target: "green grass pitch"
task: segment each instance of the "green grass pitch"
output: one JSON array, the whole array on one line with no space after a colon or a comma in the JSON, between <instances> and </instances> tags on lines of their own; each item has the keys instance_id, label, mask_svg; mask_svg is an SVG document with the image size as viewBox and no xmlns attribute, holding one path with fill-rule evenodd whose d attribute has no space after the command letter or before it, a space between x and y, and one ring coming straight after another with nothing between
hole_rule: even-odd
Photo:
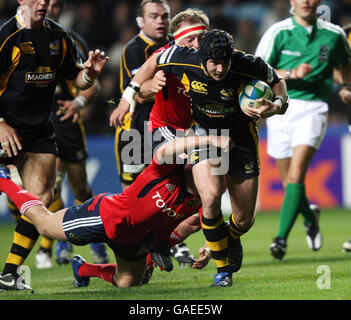
<instances>
[{"instance_id":1,"label":"green grass pitch","mask_svg":"<svg viewBox=\"0 0 351 320\"><path fill-rule=\"evenodd\" d=\"M38 247L38 242L25 263L31 269L31 285L34 290L33 294L29 292L0 292L0 300L149 300L351 300L351 253L344 253L341 249L342 243L351 237L351 211L339 209L322 211L320 223L324 241L322 249L316 253L308 249L305 238L305 233L301 216L299 216L289 237L287 254L282 261L274 260L269 253L269 246L278 229L279 213L258 213L253 227L242 239L244 250L243 266L239 272L233 275L233 286L228 288L209 288L216 270L213 260L204 270L181 269L174 260L174 270L169 273L157 269L148 285L124 289L114 287L110 284L98 278L91 278L89 287L77 289L72 286L73 275L70 265L58 266L54 261L54 268L47 270L36 270L34 266L34 257ZM14 223L0 224L0 270L2 270L7 255L11 246ZM186 243L193 253L197 253L198 248L204 243L203 234L200 232L187 239ZM74 251L91 261L91 256L89 246L83 247L74 247ZM114 257L109 250L110 260Z\"/></svg>"}]
</instances>

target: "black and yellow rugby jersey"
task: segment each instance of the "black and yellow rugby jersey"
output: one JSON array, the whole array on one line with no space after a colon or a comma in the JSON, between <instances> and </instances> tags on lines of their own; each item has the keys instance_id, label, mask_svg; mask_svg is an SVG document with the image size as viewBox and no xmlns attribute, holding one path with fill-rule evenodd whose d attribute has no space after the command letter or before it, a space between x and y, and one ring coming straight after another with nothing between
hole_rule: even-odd
<instances>
[{"instance_id":1,"label":"black and yellow rugby jersey","mask_svg":"<svg viewBox=\"0 0 351 320\"><path fill-rule=\"evenodd\" d=\"M59 72L58 77L58 81L57 86L55 91L55 95L53 105L53 110L52 117L54 122L61 122L60 117L61 119L62 115L57 116L56 113L59 107L56 101L59 100L73 100L77 96L78 90L75 86L72 80L65 80ZM77 57L76 59L78 64L81 65L88 59L89 51L88 45L84 39L77 33L67 28L67 30L71 35L73 40L76 47ZM64 121L66 122L72 122L72 117Z\"/></svg>"},{"instance_id":2,"label":"black and yellow rugby jersey","mask_svg":"<svg viewBox=\"0 0 351 320\"><path fill-rule=\"evenodd\" d=\"M121 58L120 69L120 89L122 94L136 73L139 69L150 56L156 51L164 46L164 45L173 40L173 36L169 35L165 42L161 44L157 44L145 36L141 33L140 33L129 41L125 47ZM153 102L143 104L141 107L137 103L136 109L134 115L133 122L139 122L131 126L141 130L143 127L143 122L148 120L149 114L153 105Z\"/></svg>"},{"instance_id":3,"label":"black and yellow rugby jersey","mask_svg":"<svg viewBox=\"0 0 351 320\"><path fill-rule=\"evenodd\" d=\"M51 113L54 94L59 72L66 79L71 80L75 78L81 69L76 60L77 54L70 35L65 28L46 17L42 28L37 30L26 29L18 14L2 26L0 32L0 117L4 118L9 125L19 129L28 129L46 124Z\"/></svg>"},{"instance_id":4,"label":"black and yellow rugby jersey","mask_svg":"<svg viewBox=\"0 0 351 320\"><path fill-rule=\"evenodd\" d=\"M199 50L175 45L167 49L158 57L157 61L158 67L167 72L175 74L180 80L189 94L192 101L193 116L195 121L205 128L222 129L228 129L243 125L252 120L244 114L240 108L238 98L238 93L242 85L248 80L257 79L273 85L279 81L279 77L276 73L262 58L247 54L241 51L234 51L231 66L226 78L221 81L217 81L205 75L200 58Z\"/></svg>"}]
</instances>

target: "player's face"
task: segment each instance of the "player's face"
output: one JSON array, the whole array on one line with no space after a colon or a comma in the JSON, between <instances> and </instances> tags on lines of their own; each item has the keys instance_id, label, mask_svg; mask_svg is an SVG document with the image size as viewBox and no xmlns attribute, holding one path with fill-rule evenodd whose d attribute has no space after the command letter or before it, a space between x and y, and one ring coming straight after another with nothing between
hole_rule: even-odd
<instances>
[{"instance_id":1,"label":"player's face","mask_svg":"<svg viewBox=\"0 0 351 320\"><path fill-rule=\"evenodd\" d=\"M58 21L62 13L63 9L63 0L50 0L50 3L48 9L48 16L55 21Z\"/></svg>"},{"instance_id":2,"label":"player's face","mask_svg":"<svg viewBox=\"0 0 351 320\"><path fill-rule=\"evenodd\" d=\"M47 13L48 8L50 1L51 0L18 0L18 2L21 6L21 13L26 22L26 24L30 26L31 27L35 28L38 26L42 26L42 23Z\"/></svg>"},{"instance_id":3,"label":"player's face","mask_svg":"<svg viewBox=\"0 0 351 320\"><path fill-rule=\"evenodd\" d=\"M145 5L144 9L143 24L142 29L145 35L155 41L162 41L166 39L168 34L169 22L169 9L162 4L159 4L150 2Z\"/></svg>"},{"instance_id":4,"label":"player's face","mask_svg":"<svg viewBox=\"0 0 351 320\"><path fill-rule=\"evenodd\" d=\"M189 36L182 39L179 42L180 45L185 46L191 47L197 49L198 49L200 45L199 45L201 38L202 38L204 33L200 33L202 34L197 34L189 35ZM202 23L202 21L201 20L193 22L185 21L181 22L178 30L184 27L187 27L198 23Z\"/></svg>"},{"instance_id":5,"label":"player's face","mask_svg":"<svg viewBox=\"0 0 351 320\"><path fill-rule=\"evenodd\" d=\"M307 19L316 16L317 8L320 4L322 0L290 0L290 4L294 7L295 11L294 14L300 18L303 19Z\"/></svg>"},{"instance_id":6,"label":"player's face","mask_svg":"<svg viewBox=\"0 0 351 320\"><path fill-rule=\"evenodd\" d=\"M211 59L207 60L206 66L207 70L207 75L217 81L221 81L225 79L229 71L231 64L231 59L229 58L224 60L220 59Z\"/></svg>"}]
</instances>

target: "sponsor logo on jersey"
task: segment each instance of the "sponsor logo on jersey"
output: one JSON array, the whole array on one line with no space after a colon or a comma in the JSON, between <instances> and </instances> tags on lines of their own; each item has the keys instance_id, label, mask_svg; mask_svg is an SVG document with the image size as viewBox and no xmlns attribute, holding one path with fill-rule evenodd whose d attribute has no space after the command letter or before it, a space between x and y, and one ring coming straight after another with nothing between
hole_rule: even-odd
<instances>
[{"instance_id":1,"label":"sponsor logo on jersey","mask_svg":"<svg viewBox=\"0 0 351 320\"><path fill-rule=\"evenodd\" d=\"M321 45L320 48L319 58L319 62L324 62L328 61L329 54L330 50L330 47L326 45Z\"/></svg>"},{"instance_id":2,"label":"sponsor logo on jersey","mask_svg":"<svg viewBox=\"0 0 351 320\"><path fill-rule=\"evenodd\" d=\"M302 56L300 55L302 54L298 51L284 50L283 50L282 49L281 54L286 55L298 57Z\"/></svg>"},{"instance_id":3,"label":"sponsor logo on jersey","mask_svg":"<svg viewBox=\"0 0 351 320\"><path fill-rule=\"evenodd\" d=\"M191 87L192 91L203 94L206 94L206 96L208 92L207 88L207 84L203 83L199 81L192 81L191 83Z\"/></svg>"},{"instance_id":4,"label":"sponsor logo on jersey","mask_svg":"<svg viewBox=\"0 0 351 320\"><path fill-rule=\"evenodd\" d=\"M50 55L57 55L59 54L60 44L59 40L56 40L54 41L49 44L50 51Z\"/></svg>"},{"instance_id":5,"label":"sponsor logo on jersey","mask_svg":"<svg viewBox=\"0 0 351 320\"><path fill-rule=\"evenodd\" d=\"M28 54L35 54L35 49L32 42L24 42L19 44L20 48L21 54L25 55Z\"/></svg>"},{"instance_id":6,"label":"sponsor logo on jersey","mask_svg":"<svg viewBox=\"0 0 351 320\"><path fill-rule=\"evenodd\" d=\"M254 172L254 164L252 161L248 163L245 165L245 172L246 174L250 174Z\"/></svg>"},{"instance_id":7,"label":"sponsor logo on jersey","mask_svg":"<svg viewBox=\"0 0 351 320\"><path fill-rule=\"evenodd\" d=\"M39 67L33 72L26 72L25 75L25 83L30 83L35 84L38 86L46 86L50 83L55 81L56 77L56 71L52 71L49 67Z\"/></svg>"},{"instance_id":8,"label":"sponsor logo on jersey","mask_svg":"<svg viewBox=\"0 0 351 320\"><path fill-rule=\"evenodd\" d=\"M169 208L165 201L166 200L163 200L159 192L157 190L154 196L151 198L155 200L155 204L157 208L162 209L161 211L169 216L169 217L174 218L177 216L177 212L171 208Z\"/></svg>"},{"instance_id":9,"label":"sponsor logo on jersey","mask_svg":"<svg viewBox=\"0 0 351 320\"><path fill-rule=\"evenodd\" d=\"M199 152L197 151L192 152L189 156L190 165L191 164L195 164L196 162L199 158Z\"/></svg>"},{"instance_id":10,"label":"sponsor logo on jersey","mask_svg":"<svg viewBox=\"0 0 351 320\"><path fill-rule=\"evenodd\" d=\"M209 117L213 118L218 117L223 117L231 113L235 112L236 109L234 105L230 107L228 106L219 105L213 104L207 104L203 106L198 106L200 105L195 104L196 108L203 113L204 113Z\"/></svg>"},{"instance_id":11,"label":"sponsor logo on jersey","mask_svg":"<svg viewBox=\"0 0 351 320\"><path fill-rule=\"evenodd\" d=\"M234 89L230 88L226 89L223 88L220 92L221 96L221 99L224 100L228 101L229 100L233 100L234 93Z\"/></svg>"},{"instance_id":12,"label":"sponsor logo on jersey","mask_svg":"<svg viewBox=\"0 0 351 320\"><path fill-rule=\"evenodd\" d=\"M166 183L166 185L165 185L167 189L170 193L173 193L176 187L175 185L170 183Z\"/></svg>"}]
</instances>

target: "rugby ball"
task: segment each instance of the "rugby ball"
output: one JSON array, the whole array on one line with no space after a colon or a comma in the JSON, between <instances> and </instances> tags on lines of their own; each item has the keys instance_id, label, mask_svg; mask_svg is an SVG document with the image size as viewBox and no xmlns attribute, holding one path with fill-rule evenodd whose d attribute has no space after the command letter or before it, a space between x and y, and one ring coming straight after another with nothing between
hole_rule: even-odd
<instances>
[{"instance_id":1,"label":"rugby ball","mask_svg":"<svg viewBox=\"0 0 351 320\"><path fill-rule=\"evenodd\" d=\"M257 99L264 98L272 101L273 97L273 93L271 87L263 81L257 80L251 80L243 84L239 91L239 104L241 109L243 109L243 106L247 106L255 108L259 108L262 104L262 103L256 101Z\"/></svg>"}]
</instances>

